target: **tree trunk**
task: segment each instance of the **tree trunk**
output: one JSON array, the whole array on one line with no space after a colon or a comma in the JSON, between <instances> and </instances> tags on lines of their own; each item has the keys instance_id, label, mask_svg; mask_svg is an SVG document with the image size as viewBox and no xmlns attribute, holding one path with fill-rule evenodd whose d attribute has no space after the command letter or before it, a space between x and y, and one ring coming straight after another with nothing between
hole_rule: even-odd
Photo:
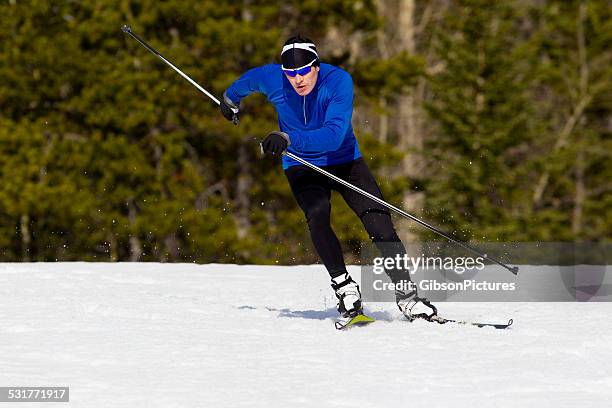
<instances>
[{"instance_id":1,"label":"tree trunk","mask_svg":"<svg viewBox=\"0 0 612 408\"><path fill-rule=\"evenodd\" d=\"M138 236L138 232L136 228L137 211L132 200L128 204L128 219L130 227L131 234L129 239L130 249L130 262L136 262L140 261L143 252L142 247L140 240Z\"/></svg>"},{"instance_id":2,"label":"tree trunk","mask_svg":"<svg viewBox=\"0 0 612 408\"><path fill-rule=\"evenodd\" d=\"M30 217L27 213L20 216L20 227L22 246L22 261L27 262L31 261L30 255L31 235L29 226L30 222Z\"/></svg>"},{"instance_id":3,"label":"tree trunk","mask_svg":"<svg viewBox=\"0 0 612 408\"><path fill-rule=\"evenodd\" d=\"M241 143L238 147L238 152L237 163L238 167L237 172L238 176L236 186L236 201L237 209L236 213L237 235L239 239L245 238L248 234L251 227L250 214L251 201L250 198L250 192L252 184L252 179L250 169L250 162L247 148L245 144ZM253 14L249 8L251 4L251 0L243 0L243 5L241 15L242 20L246 23L252 22L253 18Z\"/></svg>"},{"instance_id":4,"label":"tree trunk","mask_svg":"<svg viewBox=\"0 0 612 408\"><path fill-rule=\"evenodd\" d=\"M384 96L380 96L379 103L381 110L379 121L378 139L382 143L387 143L389 130L389 117L387 111L387 98ZM389 40L385 29L387 24L383 24L377 31L376 35L378 52L382 60L386 60L390 58L390 53L388 44ZM388 8L389 3L385 0L377 0L376 4L378 16L387 21L389 15Z\"/></svg>"},{"instance_id":5,"label":"tree trunk","mask_svg":"<svg viewBox=\"0 0 612 408\"><path fill-rule=\"evenodd\" d=\"M118 260L118 242L116 237L114 233L111 231L108 236L110 255L110 261L113 262L117 262Z\"/></svg>"},{"instance_id":6,"label":"tree trunk","mask_svg":"<svg viewBox=\"0 0 612 408\"><path fill-rule=\"evenodd\" d=\"M171 233L165 237L164 241L164 245L166 250L167 256L164 253L162 262L171 261L175 261L180 259L180 243L175 233Z\"/></svg>"},{"instance_id":7,"label":"tree trunk","mask_svg":"<svg viewBox=\"0 0 612 408\"><path fill-rule=\"evenodd\" d=\"M574 240L578 240L582 231L583 207L586 195L584 175L584 154L581 150L576 158L575 181L575 195L572 219L572 229Z\"/></svg>"},{"instance_id":8,"label":"tree trunk","mask_svg":"<svg viewBox=\"0 0 612 408\"><path fill-rule=\"evenodd\" d=\"M422 166L419 155L423 144L418 102L413 90L413 94L400 96L398 108L399 115L398 126L399 147L406 155L402 163L403 174L412 180L420 178ZM416 53L416 13L414 0L400 0L398 14L398 38L401 50L413 55ZM408 190L403 197L403 205L408 212L418 213L424 199L423 194ZM415 236L403 228L402 235L409 240L414 240Z\"/></svg>"},{"instance_id":9,"label":"tree trunk","mask_svg":"<svg viewBox=\"0 0 612 408\"><path fill-rule=\"evenodd\" d=\"M246 237L251 227L250 216L250 192L252 183L252 179L250 169L250 163L248 155L248 151L245 144L241 144L238 149L238 177L236 191L236 199L237 207L236 218L238 231L237 232L238 238L242 239Z\"/></svg>"}]
</instances>

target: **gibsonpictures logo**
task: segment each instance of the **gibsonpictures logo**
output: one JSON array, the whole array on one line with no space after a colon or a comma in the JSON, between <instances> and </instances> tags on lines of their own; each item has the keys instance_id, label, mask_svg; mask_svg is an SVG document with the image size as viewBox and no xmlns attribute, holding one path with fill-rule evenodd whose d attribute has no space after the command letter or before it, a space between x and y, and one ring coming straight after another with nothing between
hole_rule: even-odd
<instances>
[{"instance_id":1,"label":"gibsonpictures logo","mask_svg":"<svg viewBox=\"0 0 612 408\"><path fill-rule=\"evenodd\" d=\"M481 291L516 291L516 284L513 282L508 283L504 282L491 282L485 281L479 282L475 280L464 280L460 282L441 282L432 279L422 280L417 283L407 280L402 280L395 283L391 282L386 282L381 279L377 279L372 282L372 289L375 291L395 291L395 290L407 292L418 290L419 291L472 291L476 292Z\"/></svg>"},{"instance_id":2,"label":"gibsonpictures logo","mask_svg":"<svg viewBox=\"0 0 612 408\"><path fill-rule=\"evenodd\" d=\"M380 274L390 270L399 270L406 271L412 274L419 270L441 270L452 271L460 275L466 272L473 271L482 271L485 266L483 257L453 257L427 256L423 255L414 257L407 254L399 255L399 254L394 257L377 257L373 258L373 273Z\"/></svg>"}]
</instances>

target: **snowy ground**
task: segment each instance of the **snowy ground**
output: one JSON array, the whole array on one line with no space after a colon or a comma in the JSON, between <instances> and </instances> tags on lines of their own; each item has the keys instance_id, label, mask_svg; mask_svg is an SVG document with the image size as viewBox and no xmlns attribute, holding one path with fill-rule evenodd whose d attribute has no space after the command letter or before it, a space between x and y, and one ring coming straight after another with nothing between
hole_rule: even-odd
<instances>
[{"instance_id":1,"label":"snowy ground","mask_svg":"<svg viewBox=\"0 0 612 408\"><path fill-rule=\"evenodd\" d=\"M335 305L325 272L320 266L282 267L170 264L110 264L62 263L54 264L0 264L0 386L70 386L70 407L469 407L477 406L540 407L608 407L612 396L612 303L440 303L440 312L448 317L503 321L514 317L514 325L508 330L402 322L392 304L371 304L366 309L382 322L344 332L334 330ZM19 407L33 407L35 403L20 403Z\"/></svg>"}]
</instances>

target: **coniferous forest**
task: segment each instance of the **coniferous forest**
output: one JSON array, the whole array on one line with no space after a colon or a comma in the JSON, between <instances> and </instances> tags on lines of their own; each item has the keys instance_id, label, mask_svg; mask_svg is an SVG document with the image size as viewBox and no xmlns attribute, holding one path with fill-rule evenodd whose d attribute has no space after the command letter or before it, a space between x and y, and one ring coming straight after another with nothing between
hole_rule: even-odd
<instances>
[{"instance_id":1,"label":"coniferous forest","mask_svg":"<svg viewBox=\"0 0 612 408\"><path fill-rule=\"evenodd\" d=\"M556 1L411 0L159 1L112 0L98 1L5 0L0 3L0 261L167 261L295 264L317 262L303 215L292 196L278 160L260 155L258 141L278 127L274 110L259 94L243 100L240 126L227 122L209 99L119 29L125 24L214 95L221 96L234 79L251 67L278 61L284 39L297 33L315 40L322 61L341 66L352 74L355 87L354 127L364 158L377 177L386 199L457 237L472 242L527 241L610 242L612 236L612 9L608 0ZM332 197L334 228L350 258L368 238L359 220L337 195ZM435 239L432 234L411 222L395 219L404 240Z\"/></svg>"}]
</instances>

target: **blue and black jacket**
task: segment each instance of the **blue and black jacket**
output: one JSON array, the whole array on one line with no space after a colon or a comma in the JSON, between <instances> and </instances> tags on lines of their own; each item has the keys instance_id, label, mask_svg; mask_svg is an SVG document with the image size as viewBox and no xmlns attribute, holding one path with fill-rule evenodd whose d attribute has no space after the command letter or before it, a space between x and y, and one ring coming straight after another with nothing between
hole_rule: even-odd
<instances>
[{"instance_id":1,"label":"blue and black jacket","mask_svg":"<svg viewBox=\"0 0 612 408\"><path fill-rule=\"evenodd\" d=\"M275 107L278 115L279 129L288 134L291 141L288 151L317 166L325 166L346 163L362 157L351 124L353 105L353 82L349 73L337 67L322 62L315 87L306 97L298 95L284 74L279 64L271 64L254 68L246 72L227 89L226 96L238 106L241 99L254 92L263 93ZM283 169L299 164L300 163L283 155Z\"/></svg>"}]
</instances>

